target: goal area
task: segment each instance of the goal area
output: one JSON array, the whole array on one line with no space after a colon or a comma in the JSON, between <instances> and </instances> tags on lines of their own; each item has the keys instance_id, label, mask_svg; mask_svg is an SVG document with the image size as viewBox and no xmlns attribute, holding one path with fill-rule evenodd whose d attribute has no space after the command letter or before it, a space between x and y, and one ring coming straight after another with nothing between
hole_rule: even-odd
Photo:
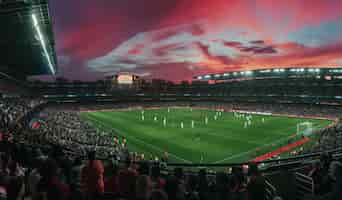
<instances>
[{"instance_id":1,"label":"goal area","mask_svg":"<svg viewBox=\"0 0 342 200\"><path fill-rule=\"evenodd\" d=\"M313 124L310 122L301 122L303 123L298 123L297 126L297 135L301 135L308 136L312 134L313 132Z\"/></svg>"}]
</instances>

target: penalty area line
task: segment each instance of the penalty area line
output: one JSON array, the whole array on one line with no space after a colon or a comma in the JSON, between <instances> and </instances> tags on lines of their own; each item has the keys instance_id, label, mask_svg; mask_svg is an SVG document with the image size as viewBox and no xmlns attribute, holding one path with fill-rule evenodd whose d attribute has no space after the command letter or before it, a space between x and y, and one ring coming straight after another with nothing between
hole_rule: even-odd
<instances>
[{"instance_id":1,"label":"penalty area line","mask_svg":"<svg viewBox=\"0 0 342 200\"><path fill-rule=\"evenodd\" d=\"M271 145L274 144L278 143L287 139L288 139L288 135L287 137L282 138L278 140L273 141L257 147L255 147L250 150L243 152L233 155L232 155L221 160L216 161L213 163L217 164L215 163L220 163L224 161L230 160L234 158L240 157L244 155L248 154L254 151L255 151L255 149L259 148L263 148Z\"/></svg>"},{"instance_id":2,"label":"penalty area line","mask_svg":"<svg viewBox=\"0 0 342 200\"><path fill-rule=\"evenodd\" d=\"M120 133L121 136L124 136L130 139L134 140L147 146L149 146L154 149L160 152L160 153L164 153L164 151L160 148L152 144L146 142L131 135L127 136L121 133L121 131L114 129L116 128L111 127L109 128L115 131L115 132ZM168 152L169 155L175 158L184 162L189 163L191 164L192 162L183 158L180 157L172 153ZM105 127L107 126L109 126L104 123L94 118L89 116L88 118L92 118L90 120L94 121L101 124Z\"/></svg>"},{"instance_id":3,"label":"penalty area line","mask_svg":"<svg viewBox=\"0 0 342 200\"><path fill-rule=\"evenodd\" d=\"M285 140L289 138L289 136L285 137L284 137L278 140L273 141L269 143L267 143L258 147L256 147L252 149L245 152L240 153L238 154L232 155L221 160L216 161L213 163L217 164L215 163L220 163L224 161L230 160L234 158L240 157L244 155L248 154L254 151L255 151L256 148L263 148L271 145L274 144L278 143ZM317 124L319 125L312 126L318 128L316 127L322 128L321 125Z\"/></svg>"}]
</instances>

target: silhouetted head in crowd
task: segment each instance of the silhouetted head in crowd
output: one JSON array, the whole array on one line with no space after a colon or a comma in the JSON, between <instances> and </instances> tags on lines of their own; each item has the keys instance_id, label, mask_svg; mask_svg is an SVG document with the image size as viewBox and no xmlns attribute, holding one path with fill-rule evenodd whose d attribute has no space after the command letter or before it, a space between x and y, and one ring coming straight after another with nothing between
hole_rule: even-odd
<instances>
[{"instance_id":1,"label":"silhouetted head in crowd","mask_svg":"<svg viewBox=\"0 0 342 200\"><path fill-rule=\"evenodd\" d=\"M6 169L11 161L11 156L9 154L5 153L6 154L2 154L1 157L1 166L3 170Z\"/></svg>"},{"instance_id":2,"label":"silhouetted head in crowd","mask_svg":"<svg viewBox=\"0 0 342 200\"><path fill-rule=\"evenodd\" d=\"M94 151L89 151L87 156L89 161L92 161L96 159L96 152Z\"/></svg>"},{"instance_id":3,"label":"silhouetted head in crowd","mask_svg":"<svg viewBox=\"0 0 342 200\"><path fill-rule=\"evenodd\" d=\"M204 189L205 191L208 187L208 183L207 172L205 168L203 168L199 170L198 177L198 181L199 189L204 191L201 192L205 192Z\"/></svg>"},{"instance_id":4,"label":"silhouetted head in crowd","mask_svg":"<svg viewBox=\"0 0 342 200\"><path fill-rule=\"evenodd\" d=\"M220 172L216 173L216 184L219 186L227 186L228 184L228 180L229 182L228 178L227 174L226 174L223 172Z\"/></svg>"},{"instance_id":5,"label":"silhouetted head in crowd","mask_svg":"<svg viewBox=\"0 0 342 200\"><path fill-rule=\"evenodd\" d=\"M330 163L332 160L332 155L329 153L325 152L321 154L320 159L320 163L322 168L328 170L329 168Z\"/></svg>"},{"instance_id":6,"label":"silhouetted head in crowd","mask_svg":"<svg viewBox=\"0 0 342 200\"><path fill-rule=\"evenodd\" d=\"M179 191L179 182L177 178L175 176L171 175L167 177L166 181L165 190L168 195L169 199L176 199L177 194Z\"/></svg>"},{"instance_id":7,"label":"silhouetted head in crowd","mask_svg":"<svg viewBox=\"0 0 342 200\"><path fill-rule=\"evenodd\" d=\"M244 169L240 166L234 166L232 169L232 186L240 185L244 183L245 181L245 176L243 170Z\"/></svg>"},{"instance_id":8,"label":"silhouetted head in crowd","mask_svg":"<svg viewBox=\"0 0 342 200\"><path fill-rule=\"evenodd\" d=\"M78 166L82 165L82 161L81 157L76 157L74 160L73 164L74 166Z\"/></svg>"},{"instance_id":9,"label":"silhouetted head in crowd","mask_svg":"<svg viewBox=\"0 0 342 200\"><path fill-rule=\"evenodd\" d=\"M151 196L150 200L168 200L168 196L167 195L164 191L160 190L153 190L151 194Z\"/></svg>"},{"instance_id":10,"label":"silhouetted head in crowd","mask_svg":"<svg viewBox=\"0 0 342 200\"><path fill-rule=\"evenodd\" d=\"M43 154L40 148L36 148L33 153L36 158L43 156Z\"/></svg>"},{"instance_id":11,"label":"silhouetted head in crowd","mask_svg":"<svg viewBox=\"0 0 342 200\"><path fill-rule=\"evenodd\" d=\"M329 174L330 178L334 180L335 181L336 181L338 174L338 169L339 171L341 167L342 169L342 163L338 161L334 161L330 163L329 170Z\"/></svg>"},{"instance_id":12,"label":"silhouetted head in crowd","mask_svg":"<svg viewBox=\"0 0 342 200\"><path fill-rule=\"evenodd\" d=\"M139 173L139 174L144 175L149 175L149 164L146 162L143 161L139 163L139 171L138 169Z\"/></svg>"},{"instance_id":13,"label":"silhouetted head in crowd","mask_svg":"<svg viewBox=\"0 0 342 200\"><path fill-rule=\"evenodd\" d=\"M125 161L125 167L128 168L131 166L132 160L129 158L128 157Z\"/></svg>"},{"instance_id":14,"label":"silhouetted head in crowd","mask_svg":"<svg viewBox=\"0 0 342 200\"><path fill-rule=\"evenodd\" d=\"M151 178L158 178L160 175L160 166L158 165L154 165L153 167L152 165L151 172Z\"/></svg>"},{"instance_id":15,"label":"silhouetted head in crowd","mask_svg":"<svg viewBox=\"0 0 342 200\"><path fill-rule=\"evenodd\" d=\"M188 181L189 191L195 191L198 186L198 177L195 175L189 175Z\"/></svg>"},{"instance_id":16,"label":"silhouetted head in crowd","mask_svg":"<svg viewBox=\"0 0 342 200\"><path fill-rule=\"evenodd\" d=\"M51 159L49 159L44 162L43 163L39 171L42 177L46 179L49 179L57 175L58 173L58 166L55 160Z\"/></svg>"},{"instance_id":17,"label":"silhouetted head in crowd","mask_svg":"<svg viewBox=\"0 0 342 200\"><path fill-rule=\"evenodd\" d=\"M255 176L260 175L260 170L259 172L258 165L255 163L250 163L248 169L248 175L251 176Z\"/></svg>"},{"instance_id":18,"label":"silhouetted head in crowd","mask_svg":"<svg viewBox=\"0 0 342 200\"><path fill-rule=\"evenodd\" d=\"M174 174L176 178L181 179L185 178L184 177L183 168L175 168L174 170Z\"/></svg>"},{"instance_id":19,"label":"silhouetted head in crowd","mask_svg":"<svg viewBox=\"0 0 342 200\"><path fill-rule=\"evenodd\" d=\"M198 173L199 177L206 177L207 174L207 170L205 168L201 168Z\"/></svg>"},{"instance_id":20,"label":"silhouetted head in crowd","mask_svg":"<svg viewBox=\"0 0 342 200\"><path fill-rule=\"evenodd\" d=\"M15 177L17 178L12 178L9 182L7 192L7 199L12 200L22 199L23 196L25 191L24 188L24 179L21 177Z\"/></svg>"},{"instance_id":21,"label":"silhouetted head in crowd","mask_svg":"<svg viewBox=\"0 0 342 200\"><path fill-rule=\"evenodd\" d=\"M147 198L151 195L150 194L152 187L151 181L149 176L145 175L141 175L137 178L136 183L136 197L139 199L149 199Z\"/></svg>"}]
</instances>

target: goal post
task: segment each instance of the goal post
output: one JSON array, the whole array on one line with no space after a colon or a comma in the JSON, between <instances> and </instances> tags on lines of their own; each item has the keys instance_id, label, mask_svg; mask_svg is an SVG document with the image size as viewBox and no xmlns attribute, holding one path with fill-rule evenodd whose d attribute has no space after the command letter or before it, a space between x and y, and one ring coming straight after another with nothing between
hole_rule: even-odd
<instances>
[{"instance_id":1,"label":"goal post","mask_svg":"<svg viewBox=\"0 0 342 200\"><path fill-rule=\"evenodd\" d=\"M303 123L298 123L297 126L297 135L301 135L308 136L312 134L313 132L313 126L312 122L301 122Z\"/></svg>"}]
</instances>

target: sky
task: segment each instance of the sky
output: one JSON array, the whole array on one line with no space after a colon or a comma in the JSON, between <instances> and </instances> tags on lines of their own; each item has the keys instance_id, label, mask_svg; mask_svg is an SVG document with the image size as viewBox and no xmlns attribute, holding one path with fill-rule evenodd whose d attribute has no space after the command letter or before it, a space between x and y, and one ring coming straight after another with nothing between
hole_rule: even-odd
<instances>
[{"instance_id":1,"label":"sky","mask_svg":"<svg viewBox=\"0 0 342 200\"><path fill-rule=\"evenodd\" d=\"M72 80L80 80L91 81L101 79L105 76L126 72L130 72L145 78L159 78L173 81L190 80L195 76L210 73L218 73L241 70L249 70L267 68L290 67L317 67L342 66L342 0L336 0L111 0L50 0L50 8L55 36L59 75Z\"/></svg>"}]
</instances>

